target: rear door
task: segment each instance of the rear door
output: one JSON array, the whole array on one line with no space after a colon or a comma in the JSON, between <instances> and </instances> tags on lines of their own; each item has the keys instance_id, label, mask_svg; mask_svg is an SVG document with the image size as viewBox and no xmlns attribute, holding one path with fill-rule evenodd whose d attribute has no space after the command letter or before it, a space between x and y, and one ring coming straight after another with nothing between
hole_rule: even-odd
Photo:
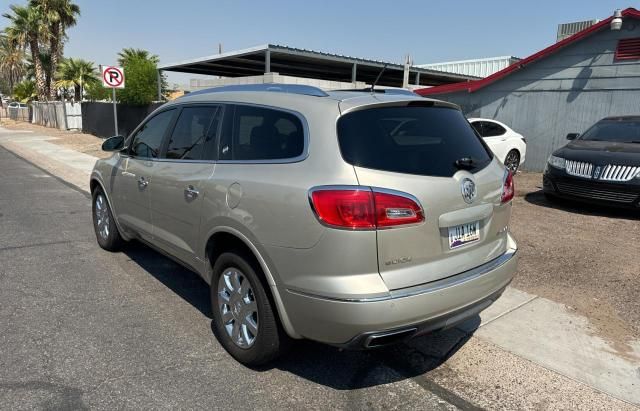
<instances>
[{"instance_id":1,"label":"rear door","mask_svg":"<svg viewBox=\"0 0 640 411\"><path fill-rule=\"evenodd\" d=\"M421 224L377 230L380 275L391 290L422 284L457 274L480 265L498 256L506 250L507 239L505 230L510 212L509 205L499 204L505 170L492 157L486 146L481 142L459 110L452 108L423 105L407 106L405 101L404 106L363 107L342 116L338 122L338 137L343 158L353 165L361 185L396 190L410 194L418 199L424 209L425 221Z\"/></svg>"},{"instance_id":2,"label":"rear door","mask_svg":"<svg viewBox=\"0 0 640 411\"><path fill-rule=\"evenodd\" d=\"M219 105L194 105L183 107L168 138L162 159L158 162L154 171L154 183L149 192L154 241L162 248L186 263L196 267L196 250L198 243L201 211L205 193L201 188L202 183L213 175L215 167L214 157L215 151L215 141L219 126L219 116L221 109Z\"/></svg>"}]
</instances>

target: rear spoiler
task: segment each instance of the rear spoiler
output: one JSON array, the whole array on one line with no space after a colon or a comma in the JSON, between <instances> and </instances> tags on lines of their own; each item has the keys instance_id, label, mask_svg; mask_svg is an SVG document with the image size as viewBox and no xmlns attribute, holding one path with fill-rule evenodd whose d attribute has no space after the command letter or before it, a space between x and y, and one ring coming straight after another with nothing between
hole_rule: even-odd
<instances>
[{"instance_id":1,"label":"rear spoiler","mask_svg":"<svg viewBox=\"0 0 640 411\"><path fill-rule=\"evenodd\" d=\"M341 114L367 109L386 107L439 107L455 109L461 111L461 107L453 103L440 100L428 99L424 98L420 99L399 99L395 96L397 98L389 99L388 101L379 101L366 104L355 105L353 100L347 100L340 103ZM343 108L343 103L347 103L352 103L349 107ZM375 96L380 100L382 96Z\"/></svg>"}]
</instances>

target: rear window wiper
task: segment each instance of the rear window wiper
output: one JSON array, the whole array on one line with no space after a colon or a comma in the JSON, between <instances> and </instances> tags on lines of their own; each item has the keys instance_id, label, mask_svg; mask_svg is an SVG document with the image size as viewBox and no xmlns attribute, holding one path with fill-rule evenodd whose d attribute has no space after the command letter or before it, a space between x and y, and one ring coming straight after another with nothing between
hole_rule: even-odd
<instances>
[{"instance_id":1,"label":"rear window wiper","mask_svg":"<svg viewBox=\"0 0 640 411\"><path fill-rule=\"evenodd\" d=\"M454 162L455 167L459 169L469 170L474 168L477 166L476 162L473 158L469 157L464 157L459 159Z\"/></svg>"}]
</instances>

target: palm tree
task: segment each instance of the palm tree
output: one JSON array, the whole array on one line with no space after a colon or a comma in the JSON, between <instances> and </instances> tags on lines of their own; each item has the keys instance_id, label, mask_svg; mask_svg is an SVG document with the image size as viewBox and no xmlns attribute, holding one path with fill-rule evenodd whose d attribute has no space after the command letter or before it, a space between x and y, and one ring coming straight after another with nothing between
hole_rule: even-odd
<instances>
[{"instance_id":1,"label":"palm tree","mask_svg":"<svg viewBox=\"0 0 640 411\"><path fill-rule=\"evenodd\" d=\"M50 56L48 53L41 51L39 56L39 60L45 73L45 79L47 82L49 78L47 73L50 71L50 60L51 62ZM35 75L35 64L31 55L26 57L26 68L25 75L27 79L35 80L36 76Z\"/></svg>"},{"instance_id":2,"label":"palm tree","mask_svg":"<svg viewBox=\"0 0 640 411\"><path fill-rule=\"evenodd\" d=\"M0 76L8 82L9 94L13 94L14 85L19 82L25 74L25 56L23 48L13 46L5 35L0 35Z\"/></svg>"},{"instance_id":3,"label":"palm tree","mask_svg":"<svg viewBox=\"0 0 640 411\"><path fill-rule=\"evenodd\" d=\"M56 72L59 62L63 55L64 43L66 36L66 30L70 27L75 26L77 22L77 18L80 14L80 7L69 0L30 0L29 3L31 7L39 8L43 16L44 21L47 27L47 35L49 42L50 66L47 72L49 95L52 99L56 99L56 91L55 87L51 87L51 80Z\"/></svg>"},{"instance_id":4,"label":"palm tree","mask_svg":"<svg viewBox=\"0 0 640 411\"><path fill-rule=\"evenodd\" d=\"M39 58L40 54L40 40L44 33L43 18L40 10L36 7L11 5L10 8L12 13L6 13L2 16L10 20L11 24L4 29L10 43L14 46L25 47L29 47L34 64L35 72L35 80L38 99L42 101L47 100L46 85L46 78L42 63Z\"/></svg>"},{"instance_id":5,"label":"palm tree","mask_svg":"<svg viewBox=\"0 0 640 411\"><path fill-rule=\"evenodd\" d=\"M83 91L86 85L99 83L98 74L93 62L88 61L81 59L68 58L61 61L58 67L58 71L54 85L53 90L60 89L74 89L74 98L77 102L82 100Z\"/></svg>"},{"instance_id":6,"label":"palm tree","mask_svg":"<svg viewBox=\"0 0 640 411\"><path fill-rule=\"evenodd\" d=\"M14 88L13 95L14 98L19 101L25 103L32 101L37 95L36 89L35 82L31 80L25 80L16 84Z\"/></svg>"},{"instance_id":7,"label":"palm tree","mask_svg":"<svg viewBox=\"0 0 640 411\"><path fill-rule=\"evenodd\" d=\"M152 55L149 51L141 49L128 48L124 48L121 52L118 53L118 62L120 66L126 65L126 62L132 59L136 58L144 60L148 60L157 65L159 64L159 57L156 55Z\"/></svg>"}]
</instances>

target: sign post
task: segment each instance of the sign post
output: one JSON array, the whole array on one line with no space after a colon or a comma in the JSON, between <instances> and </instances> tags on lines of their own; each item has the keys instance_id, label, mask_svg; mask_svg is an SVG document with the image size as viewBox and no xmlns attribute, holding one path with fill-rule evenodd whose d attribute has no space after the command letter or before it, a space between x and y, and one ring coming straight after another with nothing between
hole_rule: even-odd
<instances>
[{"instance_id":1,"label":"sign post","mask_svg":"<svg viewBox=\"0 0 640 411\"><path fill-rule=\"evenodd\" d=\"M117 115L116 94L115 92L116 88L125 89L125 81L124 72L122 68L113 66L101 66L103 87L112 89L113 110L114 114L114 122L115 134L113 135L118 135L118 122Z\"/></svg>"}]
</instances>

